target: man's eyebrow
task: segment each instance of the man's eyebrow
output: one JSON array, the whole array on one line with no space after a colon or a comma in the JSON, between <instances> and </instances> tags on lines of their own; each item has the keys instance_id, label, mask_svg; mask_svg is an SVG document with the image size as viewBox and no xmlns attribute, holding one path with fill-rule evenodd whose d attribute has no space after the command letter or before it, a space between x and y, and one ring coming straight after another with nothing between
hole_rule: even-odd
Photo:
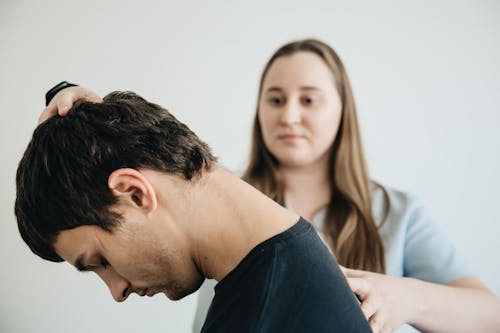
<instances>
[{"instance_id":1,"label":"man's eyebrow","mask_svg":"<svg viewBox=\"0 0 500 333\"><path fill-rule=\"evenodd\" d=\"M80 255L76 260L74 265L78 271L82 272L90 270L83 264L83 255Z\"/></svg>"}]
</instances>

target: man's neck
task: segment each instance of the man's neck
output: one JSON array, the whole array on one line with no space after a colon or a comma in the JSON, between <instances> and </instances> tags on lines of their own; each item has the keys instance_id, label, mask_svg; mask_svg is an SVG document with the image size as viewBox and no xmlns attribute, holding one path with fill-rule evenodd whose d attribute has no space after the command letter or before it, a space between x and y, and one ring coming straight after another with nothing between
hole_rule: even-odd
<instances>
[{"instance_id":1,"label":"man's neck","mask_svg":"<svg viewBox=\"0 0 500 333\"><path fill-rule=\"evenodd\" d=\"M219 281L238 265L241 261L255 246L272 237L288 229L298 221L299 216L285 209L248 184L216 165L211 171L205 172L200 184L193 192L191 197L193 204L190 218L192 227L188 231L193 249L193 258L205 277L215 279Z\"/></svg>"}]
</instances>

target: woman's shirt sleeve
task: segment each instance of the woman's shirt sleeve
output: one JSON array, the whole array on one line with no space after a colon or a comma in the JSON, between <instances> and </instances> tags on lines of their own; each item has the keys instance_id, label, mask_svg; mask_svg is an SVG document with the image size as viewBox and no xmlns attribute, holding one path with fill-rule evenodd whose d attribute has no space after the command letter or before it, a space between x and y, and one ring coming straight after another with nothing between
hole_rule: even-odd
<instances>
[{"instance_id":1,"label":"woman's shirt sleeve","mask_svg":"<svg viewBox=\"0 0 500 333\"><path fill-rule=\"evenodd\" d=\"M445 230L434 219L419 199L406 193L393 190L387 190L390 202L390 207L388 215L379 230L384 243L387 267L387 273L390 275L410 277L434 283L445 284L462 277L474 275L470 268L466 265L455 247L446 234ZM374 196L374 203L380 201L380 197Z\"/></svg>"}]
</instances>

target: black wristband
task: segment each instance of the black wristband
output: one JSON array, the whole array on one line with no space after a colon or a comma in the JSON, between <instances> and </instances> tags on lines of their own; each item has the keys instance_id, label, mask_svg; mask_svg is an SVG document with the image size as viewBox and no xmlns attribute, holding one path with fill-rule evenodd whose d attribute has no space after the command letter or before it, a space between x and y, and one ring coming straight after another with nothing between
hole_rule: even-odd
<instances>
[{"instance_id":1,"label":"black wristband","mask_svg":"<svg viewBox=\"0 0 500 333\"><path fill-rule=\"evenodd\" d=\"M75 84L69 83L66 81L62 81L50 89L45 95L46 106L47 106L56 94L60 91L66 88L74 86L78 86Z\"/></svg>"}]
</instances>

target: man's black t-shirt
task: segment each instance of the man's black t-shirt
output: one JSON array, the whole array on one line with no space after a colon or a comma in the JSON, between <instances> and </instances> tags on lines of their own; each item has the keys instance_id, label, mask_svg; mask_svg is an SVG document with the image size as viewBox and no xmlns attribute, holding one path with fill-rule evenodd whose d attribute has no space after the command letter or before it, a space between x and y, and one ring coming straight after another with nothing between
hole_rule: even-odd
<instances>
[{"instance_id":1,"label":"man's black t-shirt","mask_svg":"<svg viewBox=\"0 0 500 333\"><path fill-rule=\"evenodd\" d=\"M350 289L343 275L333 257L310 224L302 218L293 227L259 244L225 277L215 287L215 296L209 309L202 332L228 332L232 333L263 332L372 332L360 309L358 301Z\"/></svg>"}]
</instances>

